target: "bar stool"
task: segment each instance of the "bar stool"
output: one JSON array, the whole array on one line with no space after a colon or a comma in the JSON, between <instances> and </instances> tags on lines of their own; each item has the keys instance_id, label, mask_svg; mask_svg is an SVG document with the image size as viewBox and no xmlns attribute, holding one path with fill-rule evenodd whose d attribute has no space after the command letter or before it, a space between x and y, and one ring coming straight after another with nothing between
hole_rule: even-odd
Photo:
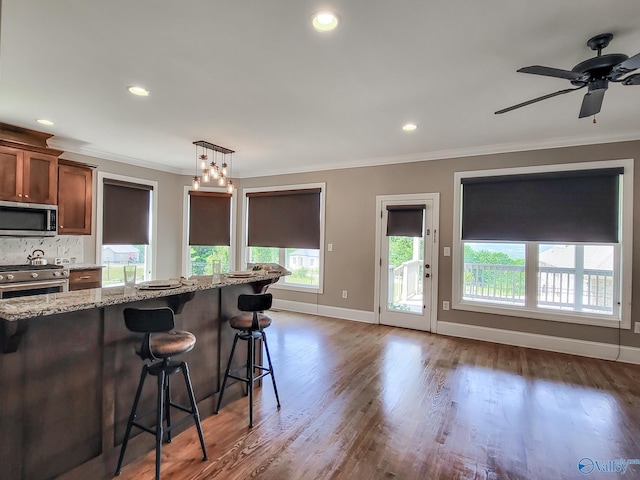
<instances>
[{"instance_id":1,"label":"bar stool","mask_svg":"<svg viewBox=\"0 0 640 480\"><path fill-rule=\"evenodd\" d=\"M271 376L278 408L280 408L278 393L266 336L264 329L270 326L272 322L271 318L264 314L259 312L270 309L272 304L272 294L257 294L251 295L241 294L238 298L238 309L244 313L235 316L230 319L229 324L233 329L237 330L234 339L215 412L218 413L222 400L228 378L232 378L246 383L249 397L249 428L253 427L253 384L267 375ZM231 365L238 340L243 340L248 342L246 365L235 370L231 370ZM262 340L266 352L268 367L255 363L255 340ZM237 376L233 372L246 369L246 377ZM256 370L263 372L255 377Z\"/></svg>"},{"instance_id":2,"label":"bar stool","mask_svg":"<svg viewBox=\"0 0 640 480\"><path fill-rule=\"evenodd\" d=\"M135 349L143 361L148 359L152 363L144 364L122 444L115 476L119 475L132 427L135 426L156 436L156 447L155 478L159 480L162 444L165 435L167 444L172 441L171 430L190 418L194 418L203 454L203 460L208 460L198 411L186 361L172 361L171 357L191 351L194 347L197 338L190 332L174 330L174 312L168 307L144 309L127 308L124 310L125 324L130 331L145 334L140 345ZM138 416L137 412L138 404L147 375L157 376L157 405L155 410ZM183 373L190 402L190 409L172 402L170 387L170 376L180 371ZM136 420L152 413L156 413L156 426L151 428L141 424ZM171 419L171 406L189 414L172 425ZM167 425L163 427L163 414Z\"/></svg>"}]
</instances>

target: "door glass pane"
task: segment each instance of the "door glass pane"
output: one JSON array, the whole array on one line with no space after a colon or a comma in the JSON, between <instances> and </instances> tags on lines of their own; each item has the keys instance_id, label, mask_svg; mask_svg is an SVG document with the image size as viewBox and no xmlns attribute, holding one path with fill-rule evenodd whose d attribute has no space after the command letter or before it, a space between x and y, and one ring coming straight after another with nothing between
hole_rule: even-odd
<instances>
[{"instance_id":1,"label":"door glass pane","mask_svg":"<svg viewBox=\"0 0 640 480\"><path fill-rule=\"evenodd\" d=\"M391 310L422 313L423 307L423 253L424 249L423 239L419 237L388 236L388 283L387 308Z\"/></svg>"},{"instance_id":2,"label":"door glass pane","mask_svg":"<svg viewBox=\"0 0 640 480\"><path fill-rule=\"evenodd\" d=\"M525 244L501 243L476 243L464 242L463 299L498 304L525 305Z\"/></svg>"},{"instance_id":3,"label":"door glass pane","mask_svg":"<svg viewBox=\"0 0 640 480\"><path fill-rule=\"evenodd\" d=\"M212 261L219 260L221 264L221 272L229 272L229 246L190 246L190 275L212 275Z\"/></svg>"}]
</instances>

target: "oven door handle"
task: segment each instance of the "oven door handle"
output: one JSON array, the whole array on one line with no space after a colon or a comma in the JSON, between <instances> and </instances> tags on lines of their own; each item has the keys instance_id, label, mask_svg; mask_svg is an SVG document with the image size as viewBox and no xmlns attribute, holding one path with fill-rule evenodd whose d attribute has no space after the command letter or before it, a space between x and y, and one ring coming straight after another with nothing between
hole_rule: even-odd
<instances>
[{"instance_id":1,"label":"oven door handle","mask_svg":"<svg viewBox=\"0 0 640 480\"><path fill-rule=\"evenodd\" d=\"M61 286L63 291L68 291L68 280L64 279L65 280L60 280L43 281L31 282L16 282L16 283L0 285L0 292L7 291L25 290L34 289L48 288L52 287Z\"/></svg>"}]
</instances>

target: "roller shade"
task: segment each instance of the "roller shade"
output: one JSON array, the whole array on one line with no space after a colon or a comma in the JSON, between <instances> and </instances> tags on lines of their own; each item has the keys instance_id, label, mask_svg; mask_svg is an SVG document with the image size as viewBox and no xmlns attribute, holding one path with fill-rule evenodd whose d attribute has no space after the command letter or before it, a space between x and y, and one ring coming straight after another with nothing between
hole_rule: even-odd
<instances>
[{"instance_id":1,"label":"roller shade","mask_svg":"<svg viewBox=\"0 0 640 480\"><path fill-rule=\"evenodd\" d=\"M307 189L271 192L248 193L248 246L263 247L320 249L320 201L321 189Z\"/></svg>"},{"instance_id":2,"label":"roller shade","mask_svg":"<svg viewBox=\"0 0 640 480\"><path fill-rule=\"evenodd\" d=\"M387 236L423 237L423 221L425 205L394 205L385 207L388 211L387 222Z\"/></svg>"},{"instance_id":3,"label":"roller shade","mask_svg":"<svg viewBox=\"0 0 640 480\"><path fill-rule=\"evenodd\" d=\"M189 245L200 246L230 246L230 217L231 195L222 193L198 191L189 191Z\"/></svg>"},{"instance_id":4,"label":"roller shade","mask_svg":"<svg viewBox=\"0 0 640 480\"><path fill-rule=\"evenodd\" d=\"M601 169L490 177L470 178L463 179L462 224L462 240L468 240L571 242L617 243L619 232L619 193L620 177L624 168Z\"/></svg>"},{"instance_id":5,"label":"roller shade","mask_svg":"<svg viewBox=\"0 0 640 480\"><path fill-rule=\"evenodd\" d=\"M149 245L149 214L152 186L119 181L111 179L104 179L103 198L103 245Z\"/></svg>"}]
</instances>

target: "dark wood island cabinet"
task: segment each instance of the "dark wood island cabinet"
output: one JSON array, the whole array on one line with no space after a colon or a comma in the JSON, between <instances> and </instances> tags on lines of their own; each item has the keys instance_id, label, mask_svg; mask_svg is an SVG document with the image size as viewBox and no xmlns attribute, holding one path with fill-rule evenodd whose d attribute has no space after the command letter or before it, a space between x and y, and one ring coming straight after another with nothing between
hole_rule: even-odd
<instances>
[{"instance_id":1,"label":"dark wood island cabinet","mask_svg":"<svg viewBox=\"0 0 640 480\"><path fill-rule=\"evenodd\" d=\"M280 278L280 272L244 279L223 279L222 284L212 285L210 277L201 277L196 285L158 291L126 293L123 287L84 290L0 301L1 338L3 351L0 355L0 461L3 479L95 479L112 477L140 373L141 362L134 352L135 336L125 328L123 317L123 308L170 306L176 313L176 328L191 331L197 337L196 348L183 356L189 365L195 394L202 418L212 415L223 374L224 362L229 355L234 333L228 325L228 319L237 314L237 296L242 293L258 293ZM137 430L132 435L124 461L128 463L154 449L154 438ZM142 392L141 411L154 409L155 393L151 388ZM242 395L241 384L235 383L225 393L225 403ZM187 405L186 389L180 391L180 382L175 382L174 398Z\"/></svg>"}]
</instances>

